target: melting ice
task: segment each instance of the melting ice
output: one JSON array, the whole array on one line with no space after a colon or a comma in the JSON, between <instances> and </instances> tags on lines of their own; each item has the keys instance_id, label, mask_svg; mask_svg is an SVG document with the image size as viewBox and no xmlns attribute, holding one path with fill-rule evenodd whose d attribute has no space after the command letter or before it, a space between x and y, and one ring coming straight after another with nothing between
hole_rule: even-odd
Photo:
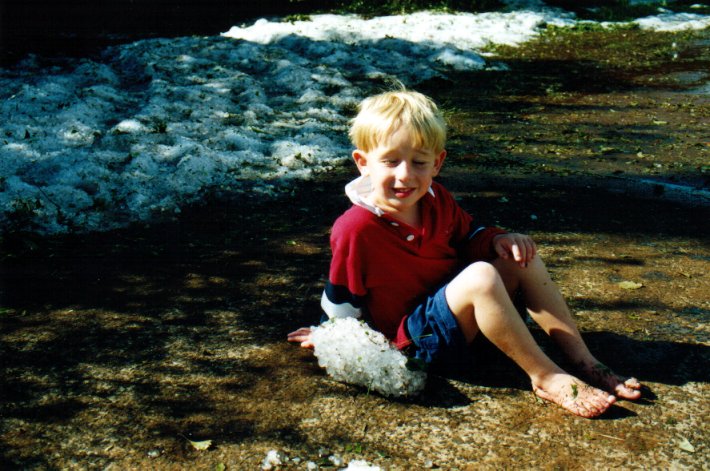
<instances>
[{"instance_id":1,"label":"melting ice","mask_svg":"<svg viewBox=\"0 0 710 471\"><path fill-rule=\"evenodd\" d=\"M314 352L321 367L325 368L328 374L336 380L365 387L387 396L403 396L416 395L425 387L426 375L423 371L410 370L407 366L407 358L386 339L383 334L372 329L365 323L353 318L335 319L330 320L314 329L311 338L314 344Z\"/></svg>"},{"instance_id":2,"label":"melting ice","mask_svg":"<svg viewBox=\"0 0 710 471\"><path fill-rule=\"evenodd\" d=\"M489 44L519 44L535 36L544 24L574 24L572 14L547 7L541 1L505 0L516 11L474 14L421 13L368 19L352 16L316 15L309 21L286 22L259 20L254 25L233 28L222 36L143 40L107 49L99 59L43 59L32 55L13 68L0 69L0 230L12 228L48 233L101 231L170 216L207 197L238 198L248 193L270 196L293 181L312 178L348 160L347 121L357 103L384 79L395 78L409 85L456 70L475 70L492 66L478 52ZM699 15L682 16L666 14L643 20L642 27L708 27L710 17Z\"/></svg>"}]
</instances>

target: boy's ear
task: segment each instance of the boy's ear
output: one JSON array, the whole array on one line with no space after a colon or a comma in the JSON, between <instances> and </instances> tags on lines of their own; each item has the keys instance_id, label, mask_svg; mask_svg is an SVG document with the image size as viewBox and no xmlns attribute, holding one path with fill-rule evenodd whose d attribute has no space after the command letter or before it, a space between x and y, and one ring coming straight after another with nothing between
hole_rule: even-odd
<instances>
[{"instance_id":1,"label":"boy's ear","mask_svg":"<svg viewBox=\"0 0 710 471\"><path fill-rule=\"evenodd\" d=\"M352 153L352 156L362 176L366 176L369 172L367 166L367 157L365 153L359 149L355 149Z\"/></svg>"},{"instance_id":2,"label":"boy's ear","mask_svg":"<svg viewBox=\"0 0 710 471\"><path fill-rule=\"evenodd\" d=\"M434 164L434 176L438 175L447 155L447 151L446 150L442 150L437 157Z\"/></svg>"}]
</instances>

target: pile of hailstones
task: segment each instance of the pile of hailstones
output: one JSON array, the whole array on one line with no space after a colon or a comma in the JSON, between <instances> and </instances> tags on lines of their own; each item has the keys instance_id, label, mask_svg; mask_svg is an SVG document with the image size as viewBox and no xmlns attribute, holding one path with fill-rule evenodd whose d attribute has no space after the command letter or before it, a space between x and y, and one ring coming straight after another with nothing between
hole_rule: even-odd
<instances>
[{"instance_id":1,"label":"pile of hailstones","mask_svg":"<svg viewBox=\"0 0 710 471\"><path fill-rule=\"evenodd\" d=\"M314 345L314 352L320 366L326 369L327 373L336 380L350 384L361 386L384 395L397 397L415 395L423 390L426 380L426 373L408 367L408 359L387 340L383 334L372 329L365 323L353 318L334 318L313 329L311 338Z\"/></svg>"}]
</instances>

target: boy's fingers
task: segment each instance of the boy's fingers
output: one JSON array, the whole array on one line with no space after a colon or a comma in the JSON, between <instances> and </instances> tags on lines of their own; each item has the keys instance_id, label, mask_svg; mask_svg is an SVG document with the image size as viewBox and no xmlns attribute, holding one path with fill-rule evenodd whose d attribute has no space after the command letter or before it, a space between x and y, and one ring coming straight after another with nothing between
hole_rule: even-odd
<instances>
[{"instance_id":1,"label":"boy's fingers","mask_svg":"<svg viewBox=\"0 0 710 471\"><path fill-rule=\"evenodd\" d=\"M307 334L311 332L311 329L307 327L304 327L300 328L295 331L288 334L289 336L294 335Z\"/></svg>"},{"instance_id":2,"label":"boy's fingers","mask_svg":"<svg viewBox=\"0 0 710 471\"><path fill-rule=\"evenodd\" d=\"M515 259L519 264L520 267L523 268L527 267L528 263L531 259L530 255L531 251L528 245L524 239L519 245L514 246L517 250L517 255Z\"/></svg>"},{"instance_id":3,"label":"boy's fingers","mask_svg":"<svg viewBox=\"0 0 710 471\"><path fill-rule=\"evenodd\" d=\"M524 248L525 250L523 256L524 254L523 260L528 263L531 259L532 249L532 247L527 239L525 242L524 240Z\"/></svg>"},{"instance_id":4,"label":"boy's fingers","mask_svg":"<svg viewBox=\"0 0 710 471\"><path fill-rule=\"evenodd\" d=\"M506 238L502 238L500 243L496 244L496 251L502 259L508 259L512 256L515 261L523 268L536 256L536 246L533 240L529 237L517 234L509 234Z\"/></svg>"},{"instance_id":5,"label":"boy's fingers","mask_svg":"<svg viewBox=\"0 0 710 471\"><path fill-rule=\"evenodd\" d=\"M308 341L311 333L311 329L304 327L292 332L287 335L287 340L291 342L296 342L300 343L301 342Z\"/></svg>"},{"instance_id":6,"label":"boy's fingers","mask_svg":"<svg viewBox=\"0 0 710 471\"><path fill-rule=\"evenodd\" d=\"M288 341L295 343L299 343L302 345L305 343L311 342L309 336L302 336L292 337L288 338Z\"/></svg>"}]
</instances>

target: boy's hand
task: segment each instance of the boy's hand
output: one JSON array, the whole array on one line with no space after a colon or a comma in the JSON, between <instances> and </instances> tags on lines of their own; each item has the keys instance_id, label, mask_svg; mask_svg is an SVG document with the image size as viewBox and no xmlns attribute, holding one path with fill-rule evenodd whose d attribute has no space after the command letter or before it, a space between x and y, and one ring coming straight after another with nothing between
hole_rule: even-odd
<instances>
[{"instance_id":1,"label":"boy's hand","mask_svg":"<svg viewBox=\"0 0 710 471\"><path fill-rule=\"evenodd\" d=\"M300 343L301 347L310 349L315 348L311 340L311 328L307 327L302 327L295 331L288 334L287 339L289 342L293 342Z\"/></svg>"},{"instance_id":2,"label":"boy's hand","mask_svg":"<svg viewBox=\"0 0 710 471\"><path fill-rule=\"evenodd\" d=\"M527 265L536 255L536 244L529 236L522 234L512 233L497 235L493 240L494 248L497 254L502 258L506 260L512 258L524 269Z\"/></svg>"}]
</instances>

